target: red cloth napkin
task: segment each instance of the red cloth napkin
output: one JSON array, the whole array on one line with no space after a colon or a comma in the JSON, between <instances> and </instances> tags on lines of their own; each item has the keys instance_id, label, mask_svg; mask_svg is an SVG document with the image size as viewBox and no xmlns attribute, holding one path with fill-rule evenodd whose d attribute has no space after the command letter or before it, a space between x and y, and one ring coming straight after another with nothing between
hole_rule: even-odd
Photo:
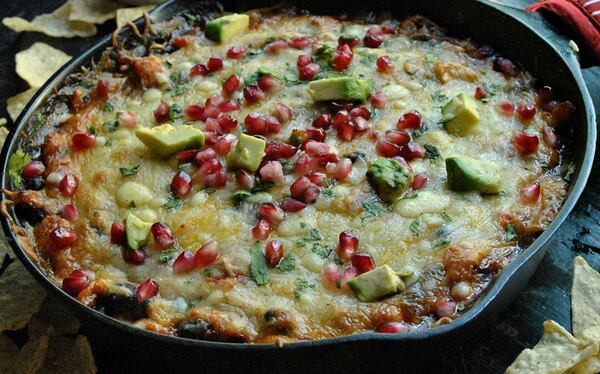
<instances>
[{"instance_id":1,"label":"red cloth napkin","mask_svg":"<svg viewBox=\"0 0 600 374\"><path fill-rule=\"evenodd\" d=\"M527 11L535 11L544 10L553 13L559 17L569 26L578 31L582 38L586 40L589 48L600 62L600 0L545 0L528 6L524 9Z\"/></svg>"}]
</instances>

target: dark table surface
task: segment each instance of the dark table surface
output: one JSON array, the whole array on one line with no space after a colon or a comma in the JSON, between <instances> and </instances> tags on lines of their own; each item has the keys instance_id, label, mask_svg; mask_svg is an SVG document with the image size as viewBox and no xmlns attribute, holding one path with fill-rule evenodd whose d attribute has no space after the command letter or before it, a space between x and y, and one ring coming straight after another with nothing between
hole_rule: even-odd
<instances>
[{"instance_id":1,"label":"dark table surface","mask_svg":"<svg viewBox=\"0 0 600 374\"><path fill-rule=\"evenodd\" d=\"M570 288L572 276L572 259L578 255L582 256L597 270L600 266L600 152L596 152L596 164L587 187L570 217L561 227L550 244L550 248L529 284L516 300L489 328L481 337L469 341L457 342L457 350L449 355L443 355L435 365L442 372L489 373L502 373L523 348L533 346L542 334L542 322L551 318L569 329L570 323ZM94 44L104 35L112 31L114 23L108 22L100 27L98 36L87 38L51 38L38 33L15 33L0 25L0 102L4 103L7 98L27 89L27 85L15 73L14 54L41 40L60 49L75 57ZM2 1L0 8L0 17L19 16L31 19L34 15L53 11L64 0L46 0L42 1ZM119 347L103 344L94 344L94 337L90 336L96 357L96 363L101 372L114 372L135 367L135 357L119 357ZM584 69L584 77L590 89L596 108L600 108L600 67ZM526 0L505 0L501 2L517 9L530 2ZM0 106L0 117L8 117L4 106ZM544 27L556 27L546 23L541 23L535 15L536 23Z\"/></svg>"}]
</instances>

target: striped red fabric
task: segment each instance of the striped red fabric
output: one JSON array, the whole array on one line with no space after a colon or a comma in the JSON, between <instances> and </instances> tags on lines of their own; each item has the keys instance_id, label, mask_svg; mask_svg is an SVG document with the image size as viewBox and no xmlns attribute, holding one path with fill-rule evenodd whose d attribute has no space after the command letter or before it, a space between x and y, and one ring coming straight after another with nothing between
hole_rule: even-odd
<instances>
[{"instance_id":1,"label":"striped red fabric","mask_svg":"<svg viewBox=\"0 0 600 374\"><path fill-rule=\"evenodd\" d=\"M527 11L545 11L553 13L562 19L565 24L578 32L582 38L586 41L589 48L594 54L597 60L600 61L600 0L545 0L528 6L524 9Z\"/></svg>"}]
</instances>

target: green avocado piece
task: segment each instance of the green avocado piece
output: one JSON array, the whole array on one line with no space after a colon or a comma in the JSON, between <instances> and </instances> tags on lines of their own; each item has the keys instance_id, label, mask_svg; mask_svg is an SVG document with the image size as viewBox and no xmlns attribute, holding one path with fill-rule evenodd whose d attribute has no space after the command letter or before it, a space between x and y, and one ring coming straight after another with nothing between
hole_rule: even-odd
<instances>
[{"instance_id":1,"label":"green avocado piece","mask_svg":"<svg viewBox=\"0 0 600 374\"><path fill-rule=\"evenodd\" d=\"M313 100L317 101L330 100L336 100L365 101L370 97L372 89L372 82L368 80L351 77L336 77L332 78L327 78L309 82L308 91Z\"/></svg>"},{"instance_id":2,"label":"green avocado piece","mask_svg":"<svg viewBox=\"0 0 600 374\"><path fill-rule=\"evenodd\" d=\"M498 172L498 168L494 163L482 161L463 156L453 156L445 159L448 185L450 189L456 191L478 191L487 194L494 194L500 191L501 180Z\"/></svg>"},{"instance_id":3,"label":"green avocado piece","mask_svg":"<svg viewBox=\"0 0 600 374\"><path fill-rule=\"evenodd\" d=\"M388 265L383 265L360 275L348 281L347 283L359 300L366 302L374 301L382 297L399 292L405 288L404 282L402 280Z\"/></svg>"},{"instance_id":4,"label":"green avocado piece","mask_svg":"<svg viewBox=\"0 0 600 374\"><path fill-rule=\"evenodd\" d=\"M231 14L209 21L206 25L205 32L205 36L209 39L219 43L225 43L231 40L235 36L242 34L249 26L249 16L245 14Z\"/></svg>"},{"instance_id":5,"label":"green avocado piece","mask_svg":"<svg viewBox=\"0 0 600 374\"><path fill-rule=\"evenodd\" d=\"M136 250L145 244L148 240L151 227L153 224L142 220L130 212L125 219L126 237L129 248Z\"/></svg>"},{"instance_id":6,"label":"green avocado piece","mask_svg":"<svg viewBox=\"0 0 600 374\"><path fill-rule=\"evenodd\" d=\"M167 123L151 128L140 127L135 133L139 140L159 155L166 157L178 151L189 148L201 147L204 143L204 133L200 130L189 125L180 125L176 126Z\"/></svg>"},{"instance_id":7,"label":"green avocado piece","mask_svg":"<svg viewBox=\"0 0 600 374\"><path fill-rule=\"evenodd\" d=\"M442 117L446 131L455 135L462 136L466 135L471 132L480 120L479 114L477 108L477 104L475 100L464 93L460 93L447 103L442 109Z\"/></svg>"},{"instance_id":8,"label":"green avocado piece","mask_svg":"<svg viewBox=\"0 0 600 374\"><path fill-rule=\"evenodd\" d=\"M382 157L376 159L369 165L366 176L373 187L381 199L388 202L393 202L399 199L404 194L411 184L413 180L413 176L410 170L401 165L397 160Z\"/></svg>"},{"instance_id":9,"label":"green avocado piece","mask_svg":"<svg viewBox=\"0 0 600 374\"><path fill-rule=\"evenodd\" d=\"M253 172L257 170L265 154L266 140L245 134L241 134L233 151L228 155L228 164L234 168L241 168Z\"/></svg>"}]
</instances>

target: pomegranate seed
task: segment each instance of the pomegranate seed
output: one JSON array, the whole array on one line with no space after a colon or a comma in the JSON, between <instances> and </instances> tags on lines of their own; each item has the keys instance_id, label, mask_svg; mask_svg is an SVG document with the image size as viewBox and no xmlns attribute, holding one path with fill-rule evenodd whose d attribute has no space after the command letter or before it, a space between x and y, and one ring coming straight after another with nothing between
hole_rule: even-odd
<instances>
[{"instance_id":1,"label":"pomegranate seed","mask_svg":"<svg viewBox=\"0 0 600 374\"><path fill-rule=\"evenodd\" d=\"M226 113L232 112L236 111L240 109L240 103L236 100L226 100L228 101L224 101L217 106L217 107L221 112Z\"/></svg>"},{"instance_id":2,"label":"pomegranate seed","mask_svg":"<svg viewBox=\"0 0 600 374\"><path fill-rule=\"evenodd\" d=\"M234 142L236 140L235 136L231 135L223 135L218 138L214 146L213 147L216 153L221 156L225 156L226 155L230 152Z\"/></svg>"},{"instance_id":3,"label":"pomegranate seed","mask_svg":"<svg viewBox=\"0 0 600 374\"><path fill-rule=\"evenodd\" d=\"M271 240L266 244L265 251L265 255L266 261L268 266L272 268L276 266L281 260L283 256L283 247L282 243L278 240Z\"/></svg>"},{"instance_id":4,"label":"pomegranate seed","mask_svg":"<svg viewBox=\"0 0 600 374\"><path fill-rule=\"evenodd\" d=\"M363 39L363 43L366 47L371 48L378 48L383 42L383 38L381 34L381 30L377 28L373 27L372 27L367 30L366 34Z\"/></svg>"},{"instance_id":5,"label":"pomegranate seed","mask_svg":"<svg viewBox=\"0 0 600 374\"><path fill-rule=\"evenodd\" d=\"M523 122L527 122L531 121L534 117L536 113L536 107L532 104L528 102L522 102L517 106L516 111L519 119Z\"/></svg>"},{"instance_id":6,"label":"pomegranate seed","mask_svg":"<svg viewBox=\"0 0 600 374\"><path fill-rule=\"evenodd\" d=\"M77 240L78 235L73 229L62 227L57 227L50 232L49 237L49 246L51 251L55 253L60 251L74 244Z\"/></svg>"},{"instance_id":7,"label":"pomegranate seed","mask_svg":"<svg viewBox=\"0 0 600 374\"><path fill-rule=\"evenodd\" d=\"M184 110L184 117L188 120L192 121L196 121L203 120L204 107L203 106L194 104L189 104L191 105L186 106Z\"/></svg>"},{"instance_id":8,"label":"pomegranate seed","mask_svg":"<svg viewBox=\"0 0 600 374\"><path fill-rule=\"evenodd\" d=\"M25 166L21 172L21 175L26 178L34 178L40 176L44 173L45 169L45 168L44 164L40 161L35 161L35 160L30 162Z\"/></svg>"},{"instance_id":9,"label":"pomegranate seed","mask_svg":"<svg viewBox=\"0 0 600 374\"><path fill-rule=\"evenodd\" d=\"M69 221L73 222L77 220L79 216L78 212L76 208L73 204L67 204L61 209L60 214L61 217Z\"/></svg>"},{"instance_id":10,"label":"pomegranate seed","mask_svg":"<svg viewBox=\"0 0 600 374\"><path fill-rule=\"evenodd\" d=\"M97 98L103 101L109 100L108 99L108 95L109 91L108 86L105 80L104 79L100 79L97 83L93 93L92 95Z\"/></svg>"},{"instance_id":11,"label":"pomegranate seed","mask_svg":"<svg viewBox=\"0 0 600 374\"><path fill-rule=\"evenodd\" d=\"M490 46L484 45L475 50L471 51L470 54L473 58L480 59L480 60L494 55L494 51L493 50Z\"/></svg>"},{"instance_id":12,"label":"pomegranate seed","mask_svg":"<svg viewBox=\"0 0 600 374\"><path fill-rule=\"evenodd\" d=\"M223 131L226 133L230 133L231 132L237 128L237 120L234 118L226 114L221 113L217 118L218 123Z\"/></svg>"},{"instance_id":13,"label":"pomegranate seed","mask_svg":"<svg viewBox=\"0 0 600 374\"><path fill-rule=\"evenodd\" d=\"M355 120L360 117L366 120L369 120L371 116L371 110L365 106L360 106L356 108L353 108L350 112L350 117Z\"/></svg>"},{"instance_id":14,"label":"pomegranate seed","mask_svg":"<svg viewBox=\"0 0 600 374\"><path fill-rule=\"evenodd\" d=\"M334 175L337 180L342 180L344 179L351 173L352 169L352 163L350 159L346 158L342 158L336 165L334 171Z\"/></svg>"},{"instance_id":15,"label":"pomegranate seed","mask_svg":"<svg viewBox=\"0 0 600 374\"><path fill-rule=\"evenodd\" d=\"M288 159L296 154L297 148L285 143L281 142L272 141L268 141L265 150L265 155L263 158L264 161L268 161L280 159Z\"/></svg>"},{"instance_id":16,"label":"pomegranate seed","mask_svg":"<svg viewBox=\"0 0 600 374\"><path fill-rule=\"evenodd\" d=\"M433 306L433 310L435 314L439 317L449 317L455 314L457 309L457 305L456 302L439 298L435 302Z\"/></svg>"},{"instance_id":17,"label":"pomegranate seed","mask_svg":"<svg viewBox=\"0 0 600 374\"><path fill-rule=\"evenodd\" d=\"M310 181L318 186L322 186L326 176L324 173L318 172L314 172L307 175L306 176Z\"/></svg>"},{"instance_id":18,"label":"pomegranate seed","mask_svg":"<svg viewBox=\"0 0 600 374\"><path fill-rule=\"evenodd\" d=\"M309 45L309 41L307 38L303 37L292 37L289 43L290 48L298 49L300 50L305 48Z\"/></svg>"},{"instance_id":19,"label":"pomegranate seed","mask_svg":"<svg viewBox=\"0 0 600 374\"><path fill-rule=\"evenodd\" d=\"M265 119L266 123L267 132L272 133L278 133L280 132L282 127L279 121L275 117L271 116L267 116Z\"/></svg>"},{"instance_id":20,"label":"pomegranate seed","mask_svg":"<svg viewBox=\"0 0 600 374\"><path fill-rule=\"evenodd\" d=\"M266 219L270 223L276 225L283 221L285 217L283 210L276 205L272 203L266 203L261 205L258 209L258 213L260 217Z\"/></svg>"},{"instance_id":21,"label":"pomegranate seed","mask_svg":"<svg viewBox=\"0 0 600 374\"><path fill-rule=\"evenodd\" d=\"M210 57L208 61L206 66L210 73L212 73L220 70L223 68L223 64L222 60L218 58Z\"/></svg>"},{"instance_id":22,"label":"pomegranate seed","mask_svg":"<svg viewBox=\"0 0 600 374\"><path fill-rule=\"evenodd\" d=\"M336 128L338 138L343 141L349 141L353 140L355 136L354 131L354 127L352 124L348 123L344 123Z\"/></svg>"},{"instance_id":23,"label":"pomegranate seed","mask_svg":"<svg viewBox=\"0 0 600 374\"><path fill-rule=\"evenodd\" d=\"M339 267L334 264L328 264L323 267L321 274L321 280L322 284L325 288L330 290L334 290L339 287L340 281L341 276Z\"/></svg>"},{"instance_id":24,"label":"pomegranate seed","mask_svg":"<svg viewBox=\"0 0 600 374\"><path fill-rule=\"evenodd\" d=\"M355 133L361 133L366 131L370 129L370 125L368 121L362 117L357 117L353 119L354 124L353 129Z\"/></svg>"},{"instance_id":25,"label":"pomegranate seed","mask_svg":"<svg viewBox=\"0 0 600 374\"><path fill-rule=\"evenodd\" d=\"M505 115L511 115L514 113L515 109L515 105L511 102L507 101L504 101L499 104L498 108L501 113Z\"/></svg>"},{"instance_id":26,"label":"pomegranate seed","mask_svg":"<svg viewBox=\"0 0 600 374\"><path fill-rule=\"evenodd\" d=\"M279 161L269 161L264 164L259 171L261 177L263 181L276 183L274 184L278 185L283 184L284 180L284 176L282 166Z\"/></svg>"},{"instance_id":27,"label":"pomegranate seed","mask_svg":"<svg viewBox=\"0 0 600 374\"><path fill-rule=\"evenodd\" d=\"M174 273L179 274L189 273L191 271L196 267L195 254L189 251L183 251L179 255L174 262L172 267Z\"/></svg>"},{"instance_id":28,"label":"pomegranate seed","mask_svg":"<svg viewBox=\"0 0 600 374\"><path fill-rule=\"evenodd\" d=\"M238 46L234 46L230 48L229 48L227 52L227 57L231 59L239 59L245 56L246 54L246 49L243 47Z\"/></svg>"},{"instance_id":29,"label":"pomegranate seed","mask_svg":"<svg viewBox=\"0 0 600 374\"><path fill-rule=\"evenodd\" d=\"M198 150L185 150L178 152L175 156L175 158L178 164L190 162L192 162L195 158L198 152Z\"/></svg>"},{"instance_id":30,"label":"pomegranate seed","mask_svg":"<svg viewBox=\"0 0 600 374\"><path fill-rule=\"evenodd\" d=\"M326 133L324 129L321 129L307 128L306 131L307 134L309 139L314 141L317 142L324 142L326 139Z\"/></svg>"},{"instance_id":31,"label":"pomegranate seed","mask_svg":"<svg viewBox=\"0 0 600 374\"><path fill-rule=\"evenodd\" d=\"M420 128L421 124L421 114L417 111L411 111L402 115L402 117L398 120L397 125L397 129L400 130L410 129L415 130Z\"/></svg>"},{"instance_id":32,"label":"pomegranate seed","mask_svg":"<svg viewBox=\"0 0 600 374\"><path fill-rule=\"evenodd\" d=\"M359 244L359 241L357 237L351 233L347 231L342 231L339 236L339 244L337 249L337 253L339 257L342 261L347 261L353 256L357 249Z\"/></svg>"},{"instance_id":33,"label":"pomegranate seed","mask_svg":"<svg viewBox=\"0 0 600 374\"><path fill-rule=\"evenodd\" d=\"M236 180L239 187L246 190L251 190L255 187L256 181L254 175L244 170L238 170L236 173Z\"/></svg>"},{"instance_id":34,"label":"pomegranate seed","mask_svg":"<svg viewBox=\"0 0 600 374\"><path fill-rule=\"evenodd\" d=\"M371 255L364 253L357 253L352 255L350 260L352 264L357 270L358 274L362 274L371 270L375 269L375 263Z\"/></svg>"},{"instance_id":35,"label":"pomegranate seed","mask_svg":"<svg viewBox=\"0 0 600 374\"><path fill-rule=\"evenodd\" d=\"M85 133L78 133L71 136L71 147L73 151L78 151L90 149L96 146L96 139L94 135Z\"/></svg>"},{"instance_id":36,"label":"pomegranate seed","mask_svg":"<svg viewBox=\"0 0 600 374\"><path fill-rule=\"evenodd\" d=\"M384 109L386 104L386 99L385 95L381 92L376 92L378 93L373 94L370 99L370 102L372 106L378 109Z\"/></svg>"},{"instance_id":37,"label":"pomegranate seed","mask_svg":"<svg viewBox=\"0 0 600 374\"><path fill-rule=\"evenodd\" d=\"M270 235L270 233L272 229L270 224L267 220L263 219L260 219L257 223L252 229L252 234L254 239L261 241L268 239Z\"/></svg>"},{"instance_id":38,"label":"pomegranate seed","mask_svg":"<svg viewBox=\"0 0 600 374\"><path fill-rule=\"evenodd\" d=\"M340 36L338 39L338 46L347 45L352 48L356 46L360 43L360 41L358 37L348 37Z\"/></svg>"},{"instance_id":39,"label":"pomegranate seed","mask_svg":"<svg viewBox=\"0 0 600 374\"><path fill-rule=\"evenodd\" d=\"M147 300L157 295L159 291L159 284L155 279L150 278L139 285L136 289L136 299L138 303L142 303Z\"/></svg>"},{"instance_id":40,"label":"pomegranate seed","mask_svg":"<svg viewBox=\"0 0 600 374\"><path fill-rule=\"evenodd\" d=\"M391 158L399 155L400 153L400 146L396 145L388 140L381 139L383 140L379 140L376 144L376 150L377 154L383 157L386 157Z\"/></svg>"},{"instance_id":41,"label":"pomegranate seed","mask_svg":"<svg viewBox=\"0 0 600 374\"><path fill-rule=\"evenodd\" d=\"M299 200L303 201L304 194L308 187L312 185L312 183L308 177L302 176L295 181L291 184L290 189L291 196Z\"/></svg>"},{"instance_id":42,"label":"pomegranate seed","mask_svg":"<svg viewBox=\"0 0 600 374\"><path fill-rule=\"evenodd\" d=\"M120 245L125 243L126 233L124 224L120 222L116 222L111 225L111 243Z\"/></svg>"},{"instance_id":43,"label":"pomegranate seed","mask_svg":"<svg viewBox=\"0 0 600 374\"><path fill-rule=\"evenodd\" d=\"M142 249L134 250L127 248L126 248L122 250L122 256L124 261L129 264L134 265L140 265L144 263L146 258L146 254L145 253Z\"/></svg>"},{"instance_id":44,"label":"pomegranate seed","mask_svg":"<svg viewBox=\"0 0 600 374\"><path fill-rule=\"evenodd\" d=\"M218 135L222 135L224 132L217 119L215 118L207 118L205 122L205 133L210 133L214 135L210 142L208 139L204 142L208 145L213 145L216 141Z\"/></svg>"},{"instance_id":45,"label":"pomegranate seed","mask_svg":"<svg viewBox=\"0 0 600 374\"><path fill-rule=\"evenodd\" d=\"M403 146L409 143L411 139L410 134L404 131L391 130L387 130L385 134L385 138L389 141L399 146Z\"/></svg>"},{"instance_id":46,"label":"pomegranate seed","mask_svg":"<svg viewBox=\"0 0 600 374\"><path fill-rule=\"evenodd\" d=\"M380 135L379 134L377 131L373 130L369 130L367 135L370 140L374 142L378 140Z\"/></svg>"},{"instance_id":47,"label":"pomegranate seed","mask_svg":"<svg viewBox=\"0 0 600 374\"><path fill-rule=\"evenodd\" d=\"M195 259L196 267L202 268L210 265L218 258L219 254L219 247L218 243L214 241L210 241L201 246L198 250L195 255Z\"/></svg>"},{"instance_id":48,"label":"pomegranate seed","mask_svg":"<svg viewBox=\"0 0 600 374\"><path fill-rule=\"evenodd\" d=\"M377 328L377 332L382 333L402 333L407 332L409 331L408 327L405 323L399 322L388 322L381 325Z\"/></svg>"},{"instance_id":49,"label":"pomegranate seed","mask_svg":"<svg viewBox=\"0 0 600 374\"><path fill-rule=\"evenodd\" d=\"M340 110L334 115L333 120L332 122L334 127L337 127L345 124L349 124L351 120L350 113L346 110Z\"/></svg>"},{"instance_id":50,"label":"pomegranate seed","mask_svg":"<svg viewBox=\"0 0 600 374\"><path fill-rule=\"evenodd\" d=\"M195 76L207 76L210 72L206 65L202 64L197 64L191 68L189 72L190 76L194 77Z\"/></svg>"},{"instance_id":51,"label":"pomegranate seed","mask_svg":"<svg viewBox=\"0 0 600 374\"><path fill-rule=\"evenodd\" d=\"M292 119L292 109L288 106L284 104L280 103L277 103L274 108L272 112L273 115L280 123L284 124L288 122Z\"/></svg>"},{"instance_id":52,"label":"pomegranate seed","mask_svg":"<svg viewBox=\"0 0 600 374\"><path fill-rule=\"evenodd\" d=\"M539 143L539 138L535 135L531 135L524 132L518 132L513 139L514 144L517 151L520 155L527 155L532 153L536 151L538 147Z\"/></svg>"},{"instance_id":53,"label":"pomegranate seed","mask_svg":"<svg viewBox=\"0 0 600 374\"><path fill-rule=\"evenodd\" d=\"M337 71L342 71L348 68L352 61L353 57L353 53L349 45L345 44L339 46L337 50L333 52L332 57L332 67Z\"/></svg>"},{"instance_id":54,"label":"pomegranate seed","mask_svg":"<svg viewBox=\"0 0 600 374\"><path fill-rule=\"evenodd\" d=\"M72 197L75 193L77 189L78 185L78 181L77 177L71 174L66 174L61 180L59 184L59 190L64 197Z\"/></svg>"},{"instance_id":55,"label":"pomegranate seed","mask_svg":"<svg viewBox=\"0 0 600 374\"><path fill-rule=\"evenodd\" d=\"M386 56L381 56L377 58L376 63L377 71L381 73L392 73L394 70L394 66L389 56L385 55Z\"/></svg>"},{"instance_id":56,"label":"pomegranate seed","mask_svg":"<svg viewBox=\"0 0 600 374\"><path fill-rule=\"evenodd\" d=\"M161 102L157 108L153 112L156 122L160 124L169 121L170 117L169 116L170 108L169 106L166 102L162 101Z\"/></svg>"},{"instance_id":57,"label":"pomegranate seed","mask_svg":"<svg viewBox=\"0 0 600 374\"><path fill-rule=\"evenodd\" d=\"M311 166L312 168L321 169L326 168L328 164L332 163L333 164L337 163L339 160L336 154L334 153L328 153L323 155L319 156L316 157L311 160ZM329 171L333 173L333 170Z\"/></svg>"},{"instance_id":58,"label":"pomegranate seed","mask_svg":"<svg viewBox=\"0 0 600 374\"><path fill-rule=\"evenodd\" d=\"M202 179L211 174L213 174L218 172L222 170L222 166L219 160L212 158L214 159L209 159L201 163L199 170L198 168L197 175Z\"/></svg>"},{"instance_id":59,"label":"pomegranate seed","mask_svg":"<svg viewBox=\"0 0 600 374\"><path fill-rule=\"evenodd\" d=\"M233 74L226 79L222 86L223 92L227 95L231 95L239 88L240 84L240 80L238 76L234 74Z\"/></svg>"},{"instance_id":60,"label":"pomegranate seed","mask_svg":"<svg viewBox=\"0 0 600 374\"><path fill-rule=\"evenodd\" d=\"M382 25L381 30L382 33L391 35L396 34L399 32L399 26L395 24L387 23L389 24Z\"/></svg>"},{"instance_id":61,"label":"pomegranate seed","mask_svg":"<svg viewBox=\"0 0 600 374\"><path fill-rule=\"evenodd\" d=\"M95 274L89 270L77 269L71 272L69 276L63 279L62 285L62 289L71 296L75 297L81 293L85 289L89 286L90 282L95 279Z\"/></svg>"},{"instance_id":62,"label":"pomegranate seed","mask_svg":"<svg viewBox=\"0 0 600 374\"><path fill-rule=\"evenodd\" d=\"M489 93L485 88L481 87L477 87L475 91L475 95L474 96L476 100L480 100L489 97Z\"/></svg>"},{"instance_id":63,"label":"pomegranate seed","mask_svg":"<svg viewBox=\"0 0 600 374\"><path fill-rule=\"evenodd\" d=\"M244 97L249 105L253 104L265 98L265 93L256 85L252 84L245 87L243 91L243 92Z\"/></svg>"},{"instance_id":64,"label":"pomegranate seed","mask_svg":"<svg viewBox=\"0 0 600 374\"><path fill-rule=\"evenodd\" d=\"M266 121L264 117L260 113L254 112L250 112L245 118L244 123L248 134L253 135L266 135L267 133Z\"/></svg>"},{"instance_id":65,"label":"pomegranate seed","mask_svg":"<svg viewBox=\"0 0 600 374\"><path fill-rule=\"evenodd\" d=\"M313 62L313 58L311 56L307 55L299 55L297 58L297 67L300 68L301 68Z\"/></svg>"},{"instance_id":66,"label":"pomegranate seed","mask_svg":"<svg viewBox=\"0 0 600 374\"><path fill-rule=\"evenodd\" d=\"M156 222L151 227L151 233L153 237L155 243L158 248L162 250L163 249L170 248L174 246L175 240L170 229L165 225L159 222Z\"/></svg>"},{"instance_id":67,"label":"pomegranate seed","mask_svg":"<svg viewBox=\"0 0 600 374\"><path fill-rule=\"evenodd\" d=\"M284 40L277 40L270 43L268 43L265 47L266 52L272 54L276 53L280 50L288 48L288 42Z\"/></svg>"},{"instance_id":68,"label":"pomegranate seed","mask_svg":"<svg viewBox=\"0 0 600 374\"><path fill-rule=\"evenodd\" d=\"M188 195L192 188L192 183L191 178L185 171L180 171L172 178L171 185L171 190L177 197L182 198Z\"/></svg>"},{"instance_id":69,"label":"pomegranate seed","mask_svg":"<svg viewBox=\"0 0 600 374\"><path fill-rule=\"evenodd\" d=\"M308 155L312 157L320 156L329 153L330 148L327 144L309 140L305 145L305 150Z\"/></svg>"},{"instance_id":70,"label":"pomegranate seed","mask_svg":"<svg viewBox=\"0 0 600 374\"><path fill-rule=\"evenodd\" d=\"M196 153L195 158L196 165L200 166L206 161L212 160L216 158L216 153L213 149L209 148L208 148ZM220 170L220 169L217 168L217 169L213 171Z\"/></svg>"},{"instance_id":71,"label":"pomegranate seed","mask_svg":"<svg viewBox=\"0 0 600 374\"><path fill-rule=\"evenodd\" d=\"M118 117L118 120L119 124L127 128L132 129L136 127L137 125L137 119L135 113L134 113L130 111L125 111L127 112L121 112Z\"/></svg>"},{"instance_id":72,"label":"pomegranate seed","mask_svg":"<svg viewBox=\"0 0 600 374\"><path fill-rule=\"evenodd\" d=\"M520 190L520 198L523 203L528 204L533 204L537 202L540 195L541 189L539 183L536 182L525 186Z\"/></svg>"},{"instance_id":73,"label":"pomegranate seed","mask_svg":"<svg viewBox=\"0 0 600 374\"><path fill-rule=\"evenodd\" d=\"M205 178L205 182L207 186L211 188L218 189L223 188L227 184L228 178L226 171L222 170L221 170L211 174L207 175Z\"/></svg>"},{"instance_id":74,"label":"pomegranate seed","mask_svg":"<svg viewBox=\"0 0 600 374\"><path fill-rule=\"evenodd\" d=\"M493 65L493 69L503 74L507 78L515 77L519 72L517 68L511 60L501 57L497 57L494 61Z\"/></svg>"},{"instance_id":75,"label":"pomegranate seed","mask_svg":"<svg viewBox=\"0 0 600 374\"><path fill-rule=\"evenodd\" d=\"M305 191L303 195L303 201L307 204L311 204L315 202L318 198L320 194L320 189L317 185L311 184Z\"/></svg>"},{"instance_id":76,"label":"pomegranate seed","mask_svg":"<svg viewBox=\"0 0 600 374\"><path fill-rule=\"evenodd\" d=\"M295 173L299 174L300 175L305 175L311 172L312 170L311 160L309 156L305 153L302 153L299 157L294 167Z\"/></svg>"},{"instance_id":77,"label":"pomegranate seed","mask_svg":"<svg viewBox=\"0 0 600 374\"><path fill-rule=\"evenodd\" d=\"M281 207L284 212L297 212L305 208L306 204L302 202L292 198L284 198L281 204Z\"/></svg>"},{"instance_id":78,"label":"pomegranate seed","mask_svg":"<svg viewBox=\"0 0 600 374\"><path fill-rule=\"evenodd\" d=\"M409 142L409 143L401 148L400 152L400 156L404 158L405 160L410 161L417 158L422 158L425 156L425 152L424 148L417 143L413 142Z\"/></svg>"},{"instance_id":79,"label":"pomegranate seed","mask_svg":"<svg viewBox=\"0 0 600 374\"><path fill-rule=\"evenodd\" d=\"M264 75L258 79L258 85L261 90L266 93L271 93L275 91L281 87L280 83L277 79L270 75Z\"/></svg>"},{"instance_id":80,"label":"pomegranate seed","mask_svg":"<svg viewBox=\"0 0 600 374\"><path fill-rule=\"evenodd\" d=\"M301 67L298 71L299 79L305 81L313 79L320 71L320 67L318 64L314 63L310 63L306 65Z\"/></svg>"},{"instance_id":81,"label":"pomegranate seed","mask_svg":"<svg viewBox=\"0 0 600 374\"><path fill-rule=\"evenodd\" d=\"M315 119L312 123L312 126L316 128L325 129L325 130L329 129L332 124L332 118L330 114L321 114L320 116Z\"/></svg>"},{"instance_id":82,"label":"pomegranate seed","mask_svg":"<svg viewBox=\"0 0 600 374\"><path fill-rule=\"evenodd\" d=\"M428 179L427 175L421 173L415 175L412 183L411 186L413 190L418 190L423 188L427 185Z\"/></svg>"},{"instance_id":83,"label":"pomegranate seed","mask_svg":"<svg viewBox=\"0 0 600 374\"><path fill-rule=\"evenodd\" d=\"M543 139L546 145L550 147L551 148L555 148L559 145L559 141L558 137L554 131L551 127L545 127L543 131Z\"/></svg>"}]
</instances>

